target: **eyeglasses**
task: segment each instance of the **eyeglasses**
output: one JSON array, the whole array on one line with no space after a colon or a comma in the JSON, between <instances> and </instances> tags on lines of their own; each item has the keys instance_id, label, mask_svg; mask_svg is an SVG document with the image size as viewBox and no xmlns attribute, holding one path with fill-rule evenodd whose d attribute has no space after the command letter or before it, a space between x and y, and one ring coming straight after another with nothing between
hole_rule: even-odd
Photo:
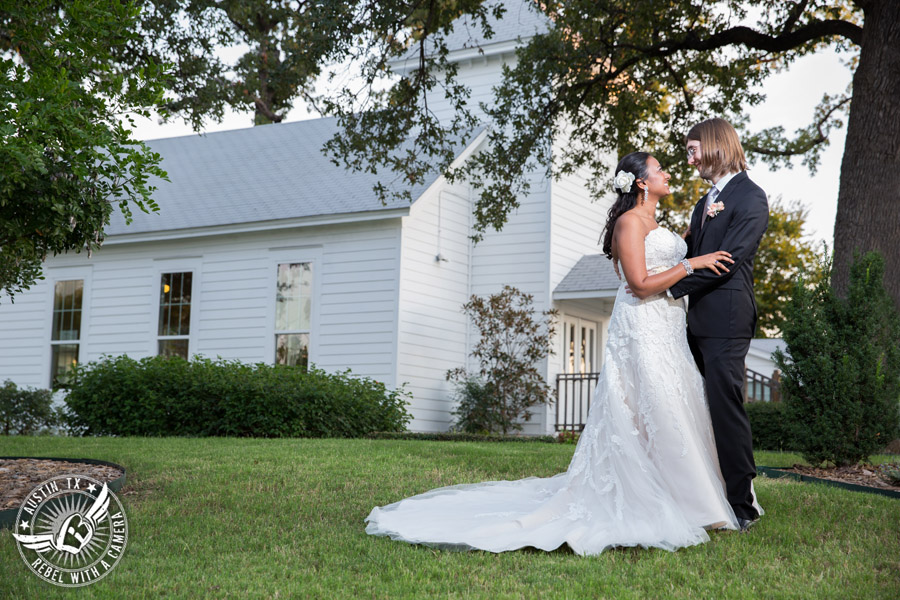
<instances>
[{"instance_id":1,"label":"eyeglasses","mask_svg":"<svg viewBox=\"0 0 900 600\"><path fill-rule=\"evenodd\" d=\"M686 152L688 159L693 158L696 153L700 148L699 144L696 146L688 147Z\"/></svg>"}]
</instances>

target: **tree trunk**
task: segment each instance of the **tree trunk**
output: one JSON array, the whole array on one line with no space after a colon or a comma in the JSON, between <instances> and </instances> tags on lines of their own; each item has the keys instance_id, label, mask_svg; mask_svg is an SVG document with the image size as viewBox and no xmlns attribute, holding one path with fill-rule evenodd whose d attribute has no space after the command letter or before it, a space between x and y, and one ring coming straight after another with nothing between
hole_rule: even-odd
<instances>
[{"instance_id":1,"label":"tree trunk","mask_svg":"<svg viewBox=\"0 0 900 600\"><path fill-rule=\"evenodd\" d=\"M834 234L834 255L833 282L839 294L845 295L849 285L849 270L855 254L877 249L886 259L885 287L900 309L900 3L896 0L872 0L863 4L865 18L859 63L853 78L853 91L848 122L845 150L842 161L837 212Z\"/></svg>"}]
</instances>

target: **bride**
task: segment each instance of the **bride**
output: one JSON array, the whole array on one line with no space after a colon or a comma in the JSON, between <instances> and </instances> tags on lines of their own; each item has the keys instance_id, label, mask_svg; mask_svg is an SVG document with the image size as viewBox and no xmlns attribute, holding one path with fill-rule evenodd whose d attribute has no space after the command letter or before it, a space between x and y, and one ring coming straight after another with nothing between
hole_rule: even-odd
<instances>
[{"instance_id":1,"label":"bride","mask_svg":"<svg viewBox=\"0 0 900 600\"><path fill-rule=\"evenodd\" d=\"M648 153L636 152L623 157L616 169L615 183L617 199L609 211L602 250L624 274L612 312L602 368L585 427L567 471L552 477L478 483L440 488L370 511L366 533L439 548L499 552L531 547L549 551L566 544L579 555L596 554L615 546L644 546L671 550L708 541L707 528L740 528L725 495L702 381L686 341L685 303L666 294L666 290L695 269L708 269L718 274L726 272L731 255L723 251L688 259L682 237L657 225L654 214L659 199L669 194L669 175Z\"/></svg>"}]
</instances>

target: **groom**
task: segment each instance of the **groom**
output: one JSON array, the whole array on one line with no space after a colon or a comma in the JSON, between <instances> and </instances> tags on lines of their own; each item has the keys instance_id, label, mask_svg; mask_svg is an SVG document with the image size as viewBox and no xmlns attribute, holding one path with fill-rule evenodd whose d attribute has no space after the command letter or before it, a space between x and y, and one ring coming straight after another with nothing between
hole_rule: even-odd
<instances>
[{"instance_id":1,"label":"groom","mask_svg":"<svg viewBox=\"0 0 900 600\"><path fill-rule=\"evenodd\" d=\"M747 165L739 138L731 124L718 117L696 124L686 135L688 163L697 168L700 177L714 184L694 209L687 238L688 258L722 250L729 252L734 260L727 273L719 275L708 269L698 270L673 286L670 291L675 298L689 295L688 324L688 342L699 369L704 378L720 466L726 485L727 497L744 532L759 519L750 485L756 474L749 421L743 405L744 362L756 326L757 314L753 288L753 263L755 254L768 223L767 194L746 175Z\"/></svg>"}]
</instances>

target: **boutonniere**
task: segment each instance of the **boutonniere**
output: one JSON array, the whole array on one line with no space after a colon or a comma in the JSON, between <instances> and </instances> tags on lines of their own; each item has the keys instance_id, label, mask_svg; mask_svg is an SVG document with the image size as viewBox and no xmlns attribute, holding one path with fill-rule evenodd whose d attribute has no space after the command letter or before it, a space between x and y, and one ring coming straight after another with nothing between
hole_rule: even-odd
<instances>
[{"instance_id":1,"label":"boutonniere","mask_svg":"<svg viewBox=\"0 0 900 600\"><path fill-rule=\"evenodd\" d=\"M707 216L710 218L715 218L718 214L724 210L725 206L723 202L719 201L711 204L707 210Z\"/></svg>"}]
</instances>

